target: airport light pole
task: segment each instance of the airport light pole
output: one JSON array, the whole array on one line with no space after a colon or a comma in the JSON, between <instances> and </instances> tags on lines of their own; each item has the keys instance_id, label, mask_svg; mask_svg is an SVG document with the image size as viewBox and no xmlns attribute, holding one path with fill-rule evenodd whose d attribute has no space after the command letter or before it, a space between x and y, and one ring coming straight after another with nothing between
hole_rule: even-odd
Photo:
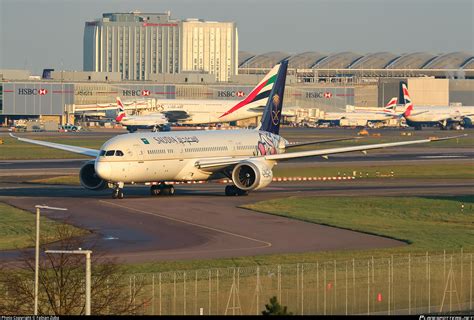
<instances>
[{"instance_id":1,"label":"airport light pole","mask_svg":"<svg viewBox=\"0 0 474 320\"><path fill-rule=\"evenodd\" d=\"M50 254L82 254L86 256L86 290L85 295L86 293L85 310L85 315L90 315L91 313L91 257L92 251L90 250L83 250L79 248L79 250L46 250L45 253Z\"/></svg>"},{"instance_id":2,"label":"airport light pole","mask_svg":"<svg viewBox=\"0 0 474 320\"><path fill-rule=\"evenodd\" d=\"M44 209L62 211L66 211L67 209L68 208L63 208L51 207L43 205L37 205L35 206L36 210L36 233L35 256L35 277L34 300L34 315L38 315L38 285L39 279L38 281L39 275L39 245L40 223L40 209Z\"/></svg>"}]
</instances>

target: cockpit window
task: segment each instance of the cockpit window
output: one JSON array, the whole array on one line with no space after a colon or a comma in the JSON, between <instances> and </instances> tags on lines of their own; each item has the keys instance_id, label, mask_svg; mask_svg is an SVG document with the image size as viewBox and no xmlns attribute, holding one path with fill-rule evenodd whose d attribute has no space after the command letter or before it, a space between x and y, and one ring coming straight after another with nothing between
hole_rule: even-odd
<instances>
[{"instance_id":1,"label":"cockpit window","mask_svg":"<svg viewBox=\"0 0 474 320\"><path fill-rule=\"evenodd\" d=\"M115 153L116 156L124 156L123 152L120 150L116 150Z\"/></svg>"},{"instance_id":2,"label":"cockpit window","mask_svg":"<svg viewBox=\"0 0 474 320\"><path fill-rule=\"evenodd\" d=\"M100 150L100 152L99 156L104 156L106 152L105 150Z\"/></svg>"},{"instance_id":3,"label":"cockpit window","mask_svg":"<svg viewBox=\"0 0 474 320\"><path fill-rule=\"evenodd\" d=\"M110 151L106 151L105 156L113 156L115 152L115 150L108 150Z\"/></svg>"}]
</instances>

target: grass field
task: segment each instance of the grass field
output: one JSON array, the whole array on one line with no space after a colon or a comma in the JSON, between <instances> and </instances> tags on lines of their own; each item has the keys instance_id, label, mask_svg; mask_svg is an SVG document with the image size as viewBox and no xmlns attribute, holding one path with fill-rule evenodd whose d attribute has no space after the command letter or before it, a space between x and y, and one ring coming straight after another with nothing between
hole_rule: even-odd
<instances>
[{"instance_id":1,"label":"grass field","mask_svg":"<svg viewBox=\"0 0 474 320\"><path fill-rule=\"evenodd\" d=\"M48 178L36 179L28 181L26 182L30 183L39 184L62 185L80 185L79 175L67 175L65 176L59 176Z\"/></svg>"},{"instance_id":2,"label":"grass field","mask_svg":"<svg viewBox=\"0 0 474 320\"><path fill-rule=\"evenodd\" d=\"M417 179L421 178L446 179L474 179L474 165L469 161L456 164L451 163L439 164L424 164L394 165L395 162L379 165L354 164L348 163L341 166L325 166L303 167L295 167L287 168L276 166L273 173L277 177L285 177L334 176L352 176L356 170L356 177L362 176L372 178L383 176L390 176L393 170L394 178L404 178Z\"/></svg>"},{"instance_id":3,"label":"grass field","mask_svg":"<svg viewBox=\"0 0 474 320\"><path fill-rule=\"evenodd\" d=\"M69 152L54 149L22 142L9 137L4 137L4 145L0 145L0 160L10 160L23 159L27 160L34 159L61 159L90 158ZM38 138L32 137L34 139L57 143L66 144L88 148L99 149L100 147L105 141L103 137L99 138L91 138L84 136L67 136L63 137L57 136L51 137L39 136Z\"/></svg>"},{"instance_id":4,"label":"grass field","mask_svg":"<svg viewBox=\"0 0 474 320\"><path fill-rule=\"evenodd\" d=\"M363 136L360 139L335 142L313 146L307 146L296 148L294 149L299 151L315 149L321 149L329 147L337 147L372 144L425 139L432 137L437 137L456 136L464 134L463 132L442 132L438 131L432 132L428 131L416 132L407 132L401 131L395 134L392 132L388 134L382 132L380 136L375 135ZM334 135L329 131L326 132L321 130L313 132L310 130L306 133L297 132L281 133L284 138L290 141L321 140L334 138ZM441 141L434 143L424 144L423 146L446 148L446 147L463 148L468 148L474 146L474 136L471 134L468 136L456 139ZM347 135L339 136L337 137L353 137L357 136L357 131L352 130L348 130ZM408 148L420 148L420 145L414 145L412 146L404 146ZM410 135L405 134L410 133Z\"/></svg>"},{"instance_id":5,"label":"grass field","mask_svg":"<svg viewBox=\"0 0 474 320\"><path fill-rule=\"evenodd\" d=\"M0 202L0 250L4 250L31 247L34 246L35 236L35 224L36 218L34 214L8 205ZM52 242L56 241L54 230L60 223L42 216L40 222L40 229L43 243ZM87 233L88 231L71 226L74 235L82 235Z\"/></svg>"},{"instance_id":6,"label":"grass field","mask_svg":"<svg viewBox=\"0 0 474 320\"><path fill-rule=\"evenodd\" d=\"M459 197L369 197L365 198L345 197L288 198L266 201L243 206L245 208L258 211L267 214L273 214L311 222L354 230L388 237L405 241L409 245L393 248L366 250L345 250L325 252L315 252L295 254L268 255L230 259L183 261L152 263L129 265L123 266L133 272L147 272L256 265L310 263L319 261L360 259L384 257L412 254L432 253L453 252L459 252L462 247L466 252L474 250L474 196L461 196ZM465 206L464 211L460 211L462 202Z\"/></svg>"},{"instance_id":7,"label":"grass field","mask_svg":"<svg viewBox=\"0 0 474 320\"><path fill-rule=\"evenodd\" d=\"M474 247L474 196L465 196L463 197L319 197L306 198L295 197L266 201L244 206L246 208L253 210L320 224L335 226L347 229L380 235L405 241L415 247L425 250L447 249L465 247ZM460 211L463 203L464 209Z\"/></svg>"}]
</instances>

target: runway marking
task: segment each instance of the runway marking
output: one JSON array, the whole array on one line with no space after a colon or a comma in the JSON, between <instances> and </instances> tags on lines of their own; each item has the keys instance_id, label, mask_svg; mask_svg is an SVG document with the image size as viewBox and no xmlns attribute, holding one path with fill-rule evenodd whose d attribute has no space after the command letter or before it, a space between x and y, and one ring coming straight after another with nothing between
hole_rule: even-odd
<instances>
[{"instance_id":1,"label":"runway marking","mask_svg":"<svg viewBox=\"0 0 474 320\"><path fill-rule=\"evenodd\" d=\"M457 155L437 155L439 156L433 155L435 156L420 156L417 158L426 159L430 159L447 158L467 158L467 156Z\"/></svg>"},{"instance_id":2,"label":"runway marking","mask_svg":"<svg viewBox=\"0 0 474 320\"><path fill-rule=\"evenodd\" d=\"M134 208L103 200L98 201L111 205L123 208L145 214L159 217L173 221L193 226L225 234L244 239L264 244L261 246L246 248L223 249L219 250L206 250L209 251L229 251L247 249L255 249L271 247L272 243L265 241L253 238L239 234L211 227L194 223L179 219L155 213ZM179 251L172 253L180 253Z\"/></svg>"}]
</instances>

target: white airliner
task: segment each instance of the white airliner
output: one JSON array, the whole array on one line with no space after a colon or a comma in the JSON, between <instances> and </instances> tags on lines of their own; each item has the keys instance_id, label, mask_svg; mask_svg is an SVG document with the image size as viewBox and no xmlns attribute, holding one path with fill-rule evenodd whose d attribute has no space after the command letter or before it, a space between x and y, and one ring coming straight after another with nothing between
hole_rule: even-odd
<instances>
[{"instance_id":1,"label":"white airliner","mask_svg":"<svg viewBox=\"0 0 474 320\"><path fill-rule=\"evenodd\" d=\"M455 138L426 139L409 141L335 148L285 153L288 148L328 141L316 141L297 144L292 144L279 135L285 83L288 61L283 61L276 67L278 71L276 80L265 108L259 128L254 130L248 129L220 131L147 132L118 135L105 142L99 150L15 137L18 140L95 157L95 161L90 161L83 165L79 174L82 187L93 190L101 190L108 187L113 189L112 197L122 199L124 184L151 183L159 183L151 187L151 195L170 195L174 194L174 187L166 182L174 181L210 180L228 177L234 183L225 187L225 195L246 195L249 191L262 189L271 183L273 175L272 170L278 161L307 157L322 156L357 151L366 152L367 150L424 143Z\"/></svg>"},{"instance_id":2,"label":"white airliner","mask_svg":"<svg viewBox=\"0 0 474 320\"><path fill-rule=\"evenodd\" d=\"M164 131L163 129L168 125L168 120L165 115L161 113L157 113L140 116L134 116L128 115L120 98L118 96L117 98L118 114L115 120L124 126L126 126L129 132L133 132L140 128L148 129L149 128L153 128L153 131L159 130Z\"/></svg>"},{"instance_id":3,"label":"white airliner","mask_svg":"<svg viewBox=\"0 0 474 320\"><path fill-rule=\"evenodd\" d=\"M147 115L131 116L126 115L125 108L119 97L117 100L117 107L119 112L116 121L125 125L130 132L134 132L139 128L155 128L162 129L166 123L176 123L192 125L200 124L223 123L247 119L256 117L262 113L267 102L269 94L273 87L277 76L278 67L274 67L257 85L249 94L249 95L240 101L210 100L196 100L166 99L156 100L155 107L158 111ZM237 95L245 95L242 91Z\"/></svg>"},{"instance_id":4,"label":"white airliner","mask_svg":"<svg viewBox=\"0 0 474 320\"><path fill-rule=\"evenodd\" d=\"M370 109L366 108L362 109L359 107L354 107L354 112L328 112L324 113L324 118L318 120L318 124L327 123L339 126L342 124L342 120L346 120L350 123L352 121L360 121L364 122L368 127L372 127L378 122L382 122L387 121L391 119L396 116L395 109L397 102L397 98L395 97L388 102L384 108L372 108Z\"/></svg>"},{"instance_id":5,"label":"white airliner","mask_svg":"<svg viewBox=\"0 0 474 320\"><path fill-rule=\"evenodd\" d=\"M353 106L353 112L388 112L386 113L394 112L397 105L398 97L394 97L390 99L390 100L383 108L377 107L367 107Z\"/></svg>"},{"instance_id":6,"label":"white airliner","mask_svg":"<svg viewBox=\"0 0 474 320\"><path fill-rule=\"evenodd\" d=\"M415 130L421 130L423 126L438 126L442 129L445 130L449 128L458 130L467 127L472 127L472 117L474 117L474 106L414 106L410 97L407 87L405 83L401 83L401 91L404 105L403 116L406 120L407 125L415 128Z\"/></svg>"}]
</instances>

